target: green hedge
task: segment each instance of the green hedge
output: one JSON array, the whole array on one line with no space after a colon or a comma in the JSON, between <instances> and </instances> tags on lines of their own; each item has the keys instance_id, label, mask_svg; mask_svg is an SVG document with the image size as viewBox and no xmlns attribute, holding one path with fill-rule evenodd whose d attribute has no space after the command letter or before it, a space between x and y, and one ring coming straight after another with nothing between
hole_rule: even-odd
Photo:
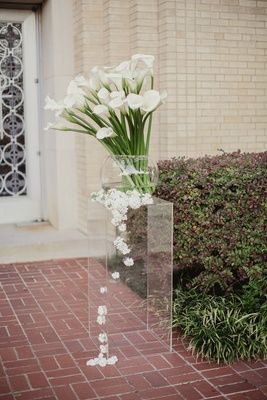
<instances>
[{"instance_id":1,"label":"green hedge","mask_svg":"<svg viewBox=\"0 0 267 400\"><path fill-rule=\"evenodd\" d=\"M266 272L267 254L266 229L267 225L267 152L255 154L242 154L237 152L219 156L194 159L173 159L159 163L160 179L156 194L160 197L174 203L174 263L179 276L182 280L184 286L197 288L206 292L221 295L237 290L252 277L261 280Z\"/></svg>"},{"instance_id":2,"label":"green hedge","mask_svg":"<svg viewBox=\"0 0 267 400\"><path fill-rule=\"evenodd\" d=\"M231 362L236 359L254 359L267 357L267 190L267 152L255 154L243 154L238 152L219 156L194 159L173 159L159 163L160 179L156 195L174 203L174 261L175 281L173 325L181 329L183 333L190 341L190 348L200 356L217 361Z\"/></svg>"}]
</instances>

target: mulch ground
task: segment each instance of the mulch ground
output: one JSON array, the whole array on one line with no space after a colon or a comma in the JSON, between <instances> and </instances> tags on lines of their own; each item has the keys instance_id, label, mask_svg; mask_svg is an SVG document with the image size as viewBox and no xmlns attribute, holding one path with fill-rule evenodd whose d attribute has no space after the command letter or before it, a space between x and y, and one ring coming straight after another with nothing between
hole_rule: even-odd
<instances>
[{"instance_id":1,"label":"mulch ground","mask_svg":"<svg viewBox=\"0 0 267 400\"><path fill-rule=\"evenodd\" d=\"M97 354L96 340L88 335L88 278L86 258L73 260L56 260L34 263L0 265L0 355L1 359L0 374L0 400L35 400L39 399L60 400L91 400L95 399L116 400L198 400L206 399L226 400L260 400L267 399L267 362L238 362L230 366L196 360L186 349L178 335L174 334L173 344L174 350L171 354L152 333L137 326L136 314L127 312L127 302L136 298L136 294L131 294L130 289L121 284L117 294L116 313L112 316L116 332L112 337L113 345L112 352L120 358L116 365L102 368L86 366L86 361ZM89 277L90 285L95 285L95 275L100 282L104 270L98 263L93 263ZM128 323L137 328L131 332L125 332Z\"/></svg>"}]
</instances>

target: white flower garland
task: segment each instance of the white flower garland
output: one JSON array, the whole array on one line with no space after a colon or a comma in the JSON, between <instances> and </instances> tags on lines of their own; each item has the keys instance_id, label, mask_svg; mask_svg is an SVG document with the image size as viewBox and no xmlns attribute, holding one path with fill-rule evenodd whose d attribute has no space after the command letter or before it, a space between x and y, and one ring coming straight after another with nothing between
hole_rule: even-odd
<instances>
[{"instance_id":1,"label":"white flower garland","mask_svg":"<svg viewBox=\"0 0 267 400\"><path fill-rule=\"evenodd\" d=\"M111 189L105 192L103 189L92 194L92 201L98 202L111 211L112 215L111 223L121 232L126 232L126 227L127 213L129 209L137 209L145 205L153 204L153 199L151 195L147 193L143 194L134 189L126 192L123 192L116 189ZM98 365L102 367L109 365L114 365L118 360L117 356L108 357L108 334L104 331L98 335L100 352L98 357L88 360L86 365L90 366L94 366ZM131 252L130 248L122 237L118 236L113 242L116 249L123 255L127 255ZM101 326L105 326L108 312L106 305L99 305L98 310L97 323ZM123 258L123 264L127 267L132 267L134 264L134 259L128 256ZM119 280L120 276L119 272L115 271L110 275L115 281ZM107 286L100 287L100 294L104 294L107 293Z\"/></svg>"}]
</instances>

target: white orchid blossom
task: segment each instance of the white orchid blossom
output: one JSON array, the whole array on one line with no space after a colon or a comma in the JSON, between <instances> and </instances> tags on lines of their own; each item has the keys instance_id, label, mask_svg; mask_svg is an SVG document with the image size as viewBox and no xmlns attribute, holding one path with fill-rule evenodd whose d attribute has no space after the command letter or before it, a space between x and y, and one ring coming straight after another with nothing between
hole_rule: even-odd
<instances>
[{"instance_id":1,"label":"white orchid blossom","mask_svg":"<svg viewBox=\"0 0 267 400\"><path fill-rule=\"evenodd\" d=\"M123 262L125 266L129 266L129 267L134 265L134 261L133 258L129 257L126 257L123 261Z\"/></svg>"},{"instance_id":2,"label":"white orchid blossom","mask_svg":"<svg viewBox=\"0 0 267 400\"><path fill-rule=\"evenodd\" d=\"M118 280L120 277L120 276L119 272L115 272L111 274L111 275L114 280Z\"/></svg>"},{"instance_id":3,"label":"white orchid blossom","mask_svg":"<svg viewBox=\"0 0 267 400\"><path fill-rule=\"evenodd\" d=\"M100 343L104 343L108 341L108 337L106 333L104 332L103 332L99 334L98 339Z\"/></svg>"},{"instance_id":4,"label":"white orchid blossom","mask_svg":"<svg viewBox=\"0 0 267 400\"><path fill-rule=\"evenodd\" d=\"M122 224L118 225L118 228L120 232L125 232L126 230L126 224L124 223L120 223Z\"/></svg>"},{"instance_id":5,"label":"white orchid blossom","mask_svg":"<svg viewBox=\"0 0 267 400\"><path fill-rule=\"evenodd\" d=\"M98 315L97 318L97 323L100 325L104 325L106 323L106 319L105 315Z\"/></svg>"},{"instance_id":6,"label":"white orchid blossom","mask_svg":"<svg viewBox=\"0 0 267 400\"><path fill-rule=\"evenodd\" d=\"M116 363L118 360L117 356L111 356L113 357L109 357L107 361L108 365L112 365L116 364Z\"/></svg>"},{"instance_id":7,"label":"white orchid blossom","mask_svg":"<svg viewBox=\"0 0 267 400\"><path fill-rule=\"evenodd\" d=\"M100 351L103 355L104 354L108 352L108 345L102 345L104 344L100 345Z\"/></svg>"},{"instance_id":8,"label":"white orchid blossom","mask_svg":"<svg viewBox=\"0 0 267 400\"><path fill-rule=\"evenodd\" d=\"M99 358L98 365L102 367L105 367L107 364L107 360L104 356L103 358Z\"/></svg>"},{"instance_id":9,"label":"white orchid blossom","mask_svg":"<svg viewBox=\"0 0 267 400\"><path fill-rule=\"evenodd\" d=\"M103 127L104 128L101 128L97 131L96 136L97 139L101 140L105 138L114 137L116 136L116 134L111 128L107 128Z\"/></svg>"},{"instance_id":10,"label":"white orchid blossom","mask_svg":"<svg viewBox=\"0 0 267 400\"><path fill-rule=\"evenodd\" d=\"M104 305L100 306L98 308L98 315L106 315L107 313L107 307Z\"/></svg>"},{"instance_id":11,"label":"white orchid blossom","mask_svg":"<svg viewBox=\"0 0 267 400\"><path fill-rule=\"evenodd\" d=\"M93 200L99 202L112 212L112 223L122 232L126 231L126 224L122 221L127 220L127 215L129 208L136 209L144 205L151 204L153 203L153 199L150 193L141 193L136 189L125 192L119 191L121 190L111 189L105 192L102 188L99 192L94 192L92 195ZM95 358L87 361L87 365L93 366L96 365L102 366L113 365L119 360L115 355L107 358L108 346L108 337L105 332L101 332L98 337L100 344L100 354ZM125 238L118 235L114 241L114 245L119 252L124 255L129 253L131 250L126 243ZM104 325L106 321L107 310L106 306L98 306L98 314L97 321L100 325ZM132 267L134 264L134 259L128 256L123 258L123 264L127 267ZM116 271L110 274L115 281L120 278L120 273ZM100 288L100 292L104 294L106 287Z\"/></svg>"}]
</instances>

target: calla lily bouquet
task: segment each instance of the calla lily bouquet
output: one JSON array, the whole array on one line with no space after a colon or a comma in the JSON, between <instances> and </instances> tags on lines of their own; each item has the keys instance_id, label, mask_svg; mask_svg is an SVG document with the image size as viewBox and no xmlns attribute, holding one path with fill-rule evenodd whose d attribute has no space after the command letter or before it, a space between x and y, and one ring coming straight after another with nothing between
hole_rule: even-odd
<instances>
[{"instance_id":1,"label":"calla lily bouquet","mask_svg":"<svg viewBox=\"0 0 267 400\"><path fill-rule=\"evenodd\" d=\"M148 156L150 142L153 112L162 104L167 95L166 92L161 93L153 88L153 71L154 55L134 54L129 61L125 61L114 67L94 67L91 71L91 75L88 79L80 75L69 83L66 96L63 100L57 102L47 95L45 109L55 111L57 121L53 124L49 124L46 129L52 128L56 130L78 132L90 135L98 140L107 150L111 155L138 156Z\"/></svg>"},{"instance_id":2,"label":"calla lily bouquet","mask_svg":"<svg viewBox=\"0 0 267 400\"><path fill-rule=\"evenodd\" d=\"M54 111L58 121L54 124L49 124L47 129L53 128L58 130L75 132L87 134L95 138L103 145L118 164L121 178L125 185L121 191L114 188L97 192L92 194L92 200L96 201L105 206L112 214L111 222L118 231L118 235L114 241L114 247L123 257L123 265L127 268L132 268L134 264L134 259L131 254L131 247L127 244L126 225L128 209L135 209L154 203L151 194L154 188L150 177L148 159L153 113L162 103L166 97L166 93L160 93L153 88L153 70L154 56L137 54L132 56L130 60L125 61L114 67L93 67L90 78L78 76L69 83L66 96L63 100L58 102L47 96L45 108ZM105 329L106 319L108 312L107 306L102 304L97 309L97 322L101 331L99 335L99 355L87 361L87 365L91 366L98 365L102 367L115 364L118 360L116 356L109 356L108 335ZM119 281L120 275L116 270L111 276L114 281ZM99 295L104 295L108 290L106 286L101 286ZM127 158L129 158L128 166L124 164Z\"/></svg>"}]
</instances>

